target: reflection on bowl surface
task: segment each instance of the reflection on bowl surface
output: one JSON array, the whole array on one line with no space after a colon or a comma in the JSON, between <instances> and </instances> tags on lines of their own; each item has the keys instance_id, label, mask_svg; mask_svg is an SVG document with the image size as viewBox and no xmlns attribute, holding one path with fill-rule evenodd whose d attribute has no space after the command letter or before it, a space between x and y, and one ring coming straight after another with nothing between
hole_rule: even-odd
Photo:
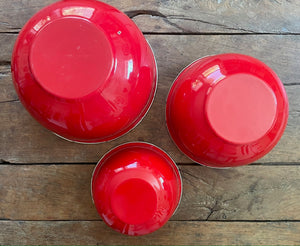
<instances>
[{"instance_id":1,"label":"reflection on bowl surface","mask_svg":"<svg viewBox=\"0 0 300 246\"><path fill-rule=\"evenodd\" d=\"M97 1L87 0L71 0L57 2L41 10L31 18L21 31L14 48L12 60L12 72L15 87L21 101L32 116L48 129L67 139L80 142L100 142L111 140L124 134L138 124L149 109L154 98L157 74L155 61L152 51L140 30L127 16L111 6Z\"/></svg>"},{"instance_id":2,"label":"reflection on bowl surface","mask_svg":"<svg viewBox=\"0 0 300 246\"><path fill-rule=\"evenodd\" d=\"M133 235L142 235L150 233L158 229L165 224L175 211L179 203L181 195L181 179L179 171L174 162L165 152L153 145L146 143L137 142L133 143L128 143L117 147L107 153L98 163L94 171L92 181L92 196L98 212L106 223L115 230L124 234Z\"/></svg>"},{"instance_id":3,"label":"reflection on bowl surface","mask_svg":"<svg viewBox=\"0 0 300 246\"><path fill-rule=\"evenodd\" d=\"M269 152L279 140L287 124L288 112L288 100L283 86L276 74L262 62L254 58L238 54L223 54L203 58L196 61L183 70L174 82L168 96L166 112L167 125L170 135L180 150L194 161L201 164L214 167L228 167L248 164L260 158Z\"/></svg>"}]
</instances>

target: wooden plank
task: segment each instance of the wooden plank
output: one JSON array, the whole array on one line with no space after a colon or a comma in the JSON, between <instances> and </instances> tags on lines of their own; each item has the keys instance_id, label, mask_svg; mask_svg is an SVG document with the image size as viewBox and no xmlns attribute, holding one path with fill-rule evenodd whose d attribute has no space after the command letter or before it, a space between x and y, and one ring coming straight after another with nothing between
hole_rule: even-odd
<instances>
[{"instance_id":1,"label":"wooden plank","mask_svg":"<svg viewBox=\"0 0 300 246\"><path fill-rule=\"evenodd\" d=\"M18 98L18 97L14 89L11 76L10 67L9 65L0 65L0 89L1 87L0 94L0 103L3 102L17 100Z\"/></svg>"},{"instance_id":2,"label":"wooden plank","mask_svg":"<svg viewBox=\"0 0 300 246\"><path fill-rule=\"evenodd\" d=\"M183 180L183 195L180 206L171 220L177 221L234 220L261 221L270 220L300 220L300 209L299 205L300 195L299 189L300 185L300 166L248 166L231 169L218 170L194 165L181 165L180 169ZM90 192L90 181L94 165L0 165L0 178L1 182L0 191L0 219L9 220L96 220L100 219L92 203Z\"/></svg>"},{"instance_id":3,"label":"wooden plank","mask_svg":"<svg viewBox=\"0 0 300 246\"><path fill-rule=\"evenodd\" d=\"M239 53L252 56L264 62L274 70L284 84L300 84L300 73L299 69L300 63L299 59L300 53L300 36L291 35L159 35L146 35L146 39L150 42L157 60L160 79L159 83L169 87L177 75L182 69L195 60L205 56L223 53Z\"/></svg>"},{"instance_id":4,"label":"wooden plank","mask_svg":"<svg viewBox=\"0 0 300 246\"><path fill-rule=\"evenodd\" d=\"M2 137L0 148L0 158L9 162L33 163L52 162L96 162L102 154L112 147L124 142L140 140L152 142L167 150L173 156L177 162L191 162L179 152L170 139L165 126L164 114L166 97L173 80L183 67L198 57L216 53L233 52L245 53L258 58L270 65L278 74L287 87L286 88L290 102L290 115L289 124L282 140L272 153L259 162L298 162L300 158L299 144L300 124L299 111L300 99L299 95L300 91L299 85L293 85L299 83L300 72L299 68L300 36L245 36L241 35L227 36L179 36L170 35L166 36L147 36L156 54L159 70L159 81L157 94L152 108L140 125L128 134L118 140L103 144L85 146L67 142L57 138L40 126L27 114L22 106L18 103L1 104L0 116L2 120L0 132ZM7 66L1 66L3 76L0 80L5 89L0 94L0 102L16 99Z\"/></svg>"},{"instance_id":5,"label":"wooden plank","mask_svg":"<svg viewBox=\"0 0 300 246\"><path fill-rule=\"evenodd\" d=\"M20 102L16 102L0 103L0 113L1 123L0 134L1 138L0 151L0 158L2 162L21 163L56 163L63 162L67 163L90 162L96 163L102 155L112 148L122 143L132 141L146 141L157 145L169 153L177 163L191 163L191 161L180 152L174 144L169 136L166 128L164 115L165 105L165 100L168 89L165 85L159 85L159 90L154 103L148 114L138 126L127 134L113 141L105 143L89 145L85 145L68 142L56 136L37 123L26 111ZM257 161L261 163L276 163L285 162L283 163L299 162L300 158L300 117L299 113L300 97L300 85L286 87L290 102L290 113L288 125L281 141L268 155Z\"/></svg>"},{"instance_id":6,"label":"wooden plank","mask_svg":"<svg viewBox=\"0 0 300 246\"><path fill-rule=\"evenodd\" d=\"M300 166L247 166L236 168L221 170L195 166L186 166L182 165L180 168L184 183L183 196L182 203L173 219L184 220L258 220L300 220L300 209L296 208L300 199L299 182Z\"/></svg>"},{"instance_id":7,"label":"wooden plank","mask_svg":"<svg viewBox=\"0 0 300 246\"><path fill-rule=\"evenodd\" d=\"M286 85L286 89L290 100L290 116L288 126L282 139L272 152L258 162L299 162L300 158L299 144L300 138L300 122L299 111L300 99L299 95L300 91L299 82L300 73L299 66L300 36L246 36L242 35L226 36L186 36L168 35L166 36L147 36L156 54L159 70L159 80L157 94L152 108L139 126L126 135L114 141L97 145L80 145L61 140L35 122L25 110L19 102L0 103L0 115L2 120L0 131L1 136L0 159L9 162L18 163L85 162L95 162L109 149L124 142L141 140L151 142L165 149L177 162L186 163L192 162L181 154L172 142L166 130L164 114L166 97L173 80L183 67L198 57L216 53L231 52L245 53L256 57L267 63L275 70ZM0 101L4 102L10 100L14 101L16 97L11 81L8 67L2 66L3 79L1 83L5 89L0 95Z\"/></svg>"},{"instance_id":8,"label":"wooden plank","mask_svg":"<svg viewBox=\"0 0 300 246\"><path fill-rule=\"evenodd\" d=\"M168 87L183 68L193 61L201 57L222 53L240 53L252 56L262 61L272 68L278 75L284 84L291 84L300 83L299 79L300 75L299 67L300 45L300 35L146 35L146 38L150 43L154 51L158 64L160 83ZM0 61L5 61L7 64L11 59L11 55L13 47L17 34L0 34ZM5 73L10 69L4 66L0 66L0 74ZM0 96L0 103L3 99Z\"/></svg>"},{"instance_id":9,"label":"wooden plank","mask_svg":"<svg viewBox=\"0 0 300 246\"><path fill-rule=\"evenodd\" d=\"M279 0L274 1L268 0L254 1L240 0L242 1L228 0L221 0L195 1L191 0L185 1L157 1L153 0L147 1L128 1L107 0L104 1L124 11L133 18L140 28L145 32L166 33L166 32L185 33L230 33L234 32L245 33L300 33L300 5L298 0ZM0 32L17 32L33 14L43 7L56 1L56 0L13 0L9 1L0 1Z\"/></svg>"},{"instance_id":10,"label":"wooden plank","mask_svg":"<svg viewBox=\"0 0 300 246\"><path fill-rule=\"evenodd\" d=\"M11 59L12 52L14 44L17 38L17 34L5 33L0 33L0 62L3 63L8 63Z\"/></svg>"},{"instance_id":11,"label":"wooden plank","mask_svg":"<svg viewBox=\"0 0 300 246\"><path fill-rule=\"evenodd\" d=\"M261 222L263 223L239 222L224 223L216 222L169 222L159 230L151 234L138 237L132 237L123 235L114 231L100 221L69 221L47 222L0 221L0 243L6 245L46 245L143 245L241 245L299 245L300 222Z\"/></svg>"}]
</instances>

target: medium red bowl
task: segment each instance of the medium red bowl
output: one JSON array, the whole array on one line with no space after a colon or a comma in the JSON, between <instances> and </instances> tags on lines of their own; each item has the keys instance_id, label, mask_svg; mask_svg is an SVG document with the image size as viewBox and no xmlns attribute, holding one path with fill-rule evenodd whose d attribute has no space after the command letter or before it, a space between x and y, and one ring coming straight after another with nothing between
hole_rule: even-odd
<instances>
[{"instance_id":1,"label":"medium red bowl","mask_svg":"<svg viewBox=\"0 0 300 246\"><path fill-rule=\"evenodd\" d=\"M157 147L147 143L136 142L125 144L117 147L106 154L99 162L95 168L92 179L92 197L97 210L107 225L119 232L130 235L142 235L150 233L158 229L164 225L174 213L179 203L181 196L181 179L179 171L174 162L166 153Z\"/></svg>"},{"instance_id":2,"label":"medium red bowl","mask_svg":"<svg viewBox=\"0 0 300 246\"><path fill-rule=\"evenodd\" d=\"M84 142L101 142L113 139L122 135L127 132L140 122L152 103L156 88L157 69L152 51L140 30L127 16L113 7L101 2L90 0L69 0L55 3L41 10L29 20L20 33L15 45L12 58L12 74L15 87L21 101L32 116L44 126L58 135L73 141Z\"/></svg>"},{"instance_id":3,"label":"medium red bowl","mask_svg":"<svg viewBox=\"0 0 300 246\"><path fill-rule=\"evenodd\" d=\"M288 115L288 99L282 83L274 72L262 62L249 56L238 54L222 54L199 59L183 70L174 82L168 96L166 111L166 119L169 132L172 138L180 150L195 162L212 167L230 167L248 164L260 158L266 154L276 145L283 133L287 123Z\"/></svg>"}]
</instances>

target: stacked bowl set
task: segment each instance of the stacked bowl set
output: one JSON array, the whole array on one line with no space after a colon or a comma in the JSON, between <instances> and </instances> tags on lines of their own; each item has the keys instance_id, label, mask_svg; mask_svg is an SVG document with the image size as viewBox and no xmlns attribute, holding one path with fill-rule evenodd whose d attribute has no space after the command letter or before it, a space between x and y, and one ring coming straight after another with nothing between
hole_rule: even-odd
<instances>
[{"instance_id":1,"label":"stacked bowl set","mask_svg":"<svg viewBox=\"0 0 300 246\"><path fill-rule=\"evenodd\" d=\"M138 27L124 14L113 7L95 0L69 0L55 3L41 10L29 20L20 33L14 48L12 60L12 74L15 87L21 101L30 114L45 127L61 137L71 141L83 143L98 143L112 140L125 134L137 125L145 115L153 102L157 85L157 69L153 52ZM288 100L283 86L276 74L268 66L256 59L242 54L220 54L199 59L187 66L178 76L170 89L166 105L166 124L171 137L179 149L193 161L200 164L217 168L231 167L248 164L267 154L276 144L284 132L288 116ZM105 223L119 232L130 235L141 235L151 233L165 224L175 211L180 201L182 190L182 182L178 168L170 156L161 149L149 143L141 142L131 142L116 147L103 156L96 166L92 175L91 190L95 206Z\"/></svg>"}]
</instances>

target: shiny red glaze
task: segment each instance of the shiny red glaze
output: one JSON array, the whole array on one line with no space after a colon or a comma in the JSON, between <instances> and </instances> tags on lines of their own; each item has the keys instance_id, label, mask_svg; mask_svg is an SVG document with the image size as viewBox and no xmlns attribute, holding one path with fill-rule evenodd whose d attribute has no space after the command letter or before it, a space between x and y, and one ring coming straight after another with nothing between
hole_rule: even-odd
<instances>
[{"instance_id":1,"label":"shiny red glaze","mask_svg":"<svg viewBox=\"0 0 300 246\"><path fill-rule=\"evenodd\" d=\"M31 18L21 31L14 48L12 59L12 70L14 85L21 101L34 118L51 131L67 139L80 142L101 142L113 139L122 135L127 132L140 122L152 103L156 88L156 63L151 49L138 27L124 14L113 7L101 2L92 0L65 0L53 4L43 9Z\"/></svg>"},{"instance_id":2,"label":"shiny red glaze","mask_svg":"<svg viewBox=\"0 0 300 246\"><path fill-rule=\"evenodd\" d=\"M166 153L157 147L147 143L136 142L125 144L117 147L106 154L99 162L95 168L92 179L92 197L97 210L107 225L119 232L130 235L142 235L150 233L158 229L164 225L174 213L179 203L181 196L181 179L179 171L174 162Z\"/></svg>"},{"instance_id":3,"label":"shiny red glaze","mask_svg":"<svg viewBox=\"0 0 300 246\"><path fill-rule=\"evenodd\" d=\"M238 54L222 54L199 59L183 70L174 82L168 96L166 111L166 117L169 133L180 150L195 162L212 167L230 167L248 164L260 158L266 154L276 145L283 133L287 123L288 115L288 99L282 83L274 72L262 62L249 56Z\"/></svg>"}]
</instances>

